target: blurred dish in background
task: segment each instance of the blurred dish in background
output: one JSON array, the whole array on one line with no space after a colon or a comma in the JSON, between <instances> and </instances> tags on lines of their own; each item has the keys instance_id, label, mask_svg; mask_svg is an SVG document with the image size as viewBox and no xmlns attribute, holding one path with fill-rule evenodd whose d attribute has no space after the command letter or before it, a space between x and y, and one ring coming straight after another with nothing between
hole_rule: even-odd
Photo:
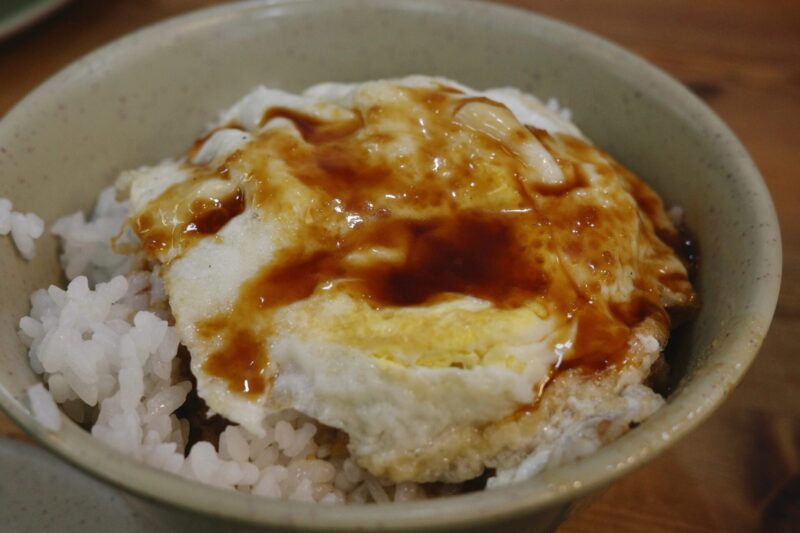
<instances>
[{"instance_id":1,"label":"blurred dish in background","mask_svg":"<svg viewBox=\"0 0 800 533\"><path fill-rule=\"evenodd\" d=\"M0 3L0 40L4 39L22 30L47 17L70 0L3 0Z\"/></svg>"}]
</instances>

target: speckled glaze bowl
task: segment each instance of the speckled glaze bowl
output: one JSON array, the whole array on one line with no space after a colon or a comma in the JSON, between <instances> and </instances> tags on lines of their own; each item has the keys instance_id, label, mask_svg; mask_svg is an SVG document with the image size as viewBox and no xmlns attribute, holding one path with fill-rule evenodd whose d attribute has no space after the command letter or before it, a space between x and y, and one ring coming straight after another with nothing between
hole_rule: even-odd
<instances>
[{"instance_id":1,"label":"speckled glaze bowl","mask_svg":"<svg viewBox=\"0 0 800 533\"><path fill-rule=\"evenodd\" d=\"M665 407L633 431L584 460L548 471L528 482L496 490L417 503L346 507L281 502L225 492L143 467L101 445L77 425L68 422L58 433L50 433L33 421L23 391L36 381L16 332L18 320L28 309L29 292L60 280L55 239L47 236L38 242L35 262L22 262L7 239L0 241L0 405L29 433L55 454L128 493L145 508L159 509L164 520L185 520L214 530L223 521L282 529L486 529L516 526L529 530L548 529L561 518L571 502L646 462L705 419L735 386L753 359L770 323L779 289L781 252L776 216L767 189L743 147L720 120L681 85L641 59L600 38L534 14L482 3L420 0L277 0L220 6L166 22L125 37L76 62L30 94L0 122L0 196L11 198L18 209L36 211L47 220L91 206L97 192L123 170L182 152L213 115L259 83L294 90L325 80L354 81L417 73L443 75L477 87L511 85L544 97L557 96L587 135L641 175L671 204L684 207L686 223L700 242L702 261L698 284L704 307L691 328L672 343L674 389Z\"/></svg>"}]
</instances>

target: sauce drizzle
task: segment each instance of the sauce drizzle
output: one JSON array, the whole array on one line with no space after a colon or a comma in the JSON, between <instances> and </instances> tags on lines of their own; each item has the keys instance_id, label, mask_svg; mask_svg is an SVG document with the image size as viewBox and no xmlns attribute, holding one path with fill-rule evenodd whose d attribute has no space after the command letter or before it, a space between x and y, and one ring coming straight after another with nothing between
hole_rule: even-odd
<instances>
[{"instance_id":1,"label":"sauce drizzle","mask_svg":"<svg viewBox=\"0 0 800 533\"><path fill-rule=\"evenodd\" d=\"M695 297L685 269L670 247L680 240L654 191L605 153L582 140L508 122L506 106L488 99L469 97L448 88L403 88L372 107L355 109L347 120L329 121L289 108L270 108L262 115L261 127L280 117L292 126L266 128L215 173L203 172L163 193L136 219L135 230L151 255L176 247L180 256L196 239L215 234L246 209L260 210L263 217L291 216L293 206L279 203L283 192L316 196L294 241L241 287L234 307L197 327L201 338L216 339L218 349L207 358L204 370L225 380L232 391L251 396L261 395L267 387L268 349L276 311L326 291L343 292L376 308L431 305L467 295L485 300L500 309L513 309L535 302L562 317L566 328L576 326L571 352L550 374L574 368L594 373L624 360L633 329L649 318L666 332L671 325L665 306L690 304ZM544 148L565 178L556 184L544 183L537 163L527 156L532 146ZM198 198L186 192L223 175L230 190L225 196ZM469 103L475 113L490 113L496 122L489 126L461 123L460 112ZM279 161L291 178L274 174L274 161ZM663 301L665 286L672 291L673 302ZM606 195L599 201L584 192Z\"/></svg>"}]
</instances>

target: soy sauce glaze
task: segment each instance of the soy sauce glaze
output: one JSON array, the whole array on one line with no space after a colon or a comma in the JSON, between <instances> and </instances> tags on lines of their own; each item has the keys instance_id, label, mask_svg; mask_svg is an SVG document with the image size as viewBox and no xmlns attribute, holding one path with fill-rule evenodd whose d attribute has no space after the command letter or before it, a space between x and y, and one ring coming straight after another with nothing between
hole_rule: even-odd
<instances>
[{"instance_id":1,"label":"soy sauce glaze","mask_svg":"<svg viewBox=\"0 0 800 533\"><path fill-rule=\"evenodd\" d=\"M620 167L608 156L580 139L519 126L512 135L521 142L540 142L557 161L566 179L561 185L537 187L534 172L515 145L460 124L456 115L468 102L503 108L502 104L483 98L467 98L452 89L402 89L402 106L385 105L353 110L352 118L333 123L286 108L267 109L260 124L279 118L292 122L295 133L288 128L267 128L236 157L251 162L250 172L232 196L206 205L169 235L142 215L136 229L148 249L160 249L199 235L213 234L247 207L257 209L271 201L276 185L264 170L269 159L280 158L300 182L329 200L315 215L322 224L309 224L299 246L286 249L243 286L233 310L202 325L199 334L219 340L219 349L208 358L204 370L225 380L232 391L254 396L264 393L273 312L325 290L340 290L377 308L430 305L462 294L484 299L499 308L515 308L536 300L563 316L568 325L577 324L572 352L555 372L575 367L591 373L623 361L632 329L647 317L669 328L654 272L637 272L636 287L629 301L612 303L604 298L603 286L615 282L615 251L621 221L630 220L632 204L598 206L576 198L574 191L591 186L592 176L586 175L581 162L591 160L608 179ZM649 203L652 192L627 170L624 177L646 216L657 230L663 226L661 200ZM412 155L389 157L380 150L409 138L418 149ZM366 261L353 261L353 255L384 247L401 253L399 260L376 257ZM692 293L684 272L671 272L675 289ZM666 258L672 252L655 233L648 244ZM262 320L260 330L247 329L256 315ZM506 195L495 201L498 189ZM346 227L337 222L348 216Z\"/></svg>"},{"instance_id":2,"label":"soy sauce glaze","mask_svg":"<svg viewBox=\"0 0 800 533\"><path fill-rule=\"evenodd\" d=\"M144 213L135 219L134 228L140 239L145 250L150 253L167 250L187 241L191 241L203 236L214 235L230 220L244 211L245 203L243 192L238 188L227 194L218 197L188 198L182 194L184 188L179 184L166 192L171 196L177 197L174 208L168 211Z\"/></svg>"}]
</instances>

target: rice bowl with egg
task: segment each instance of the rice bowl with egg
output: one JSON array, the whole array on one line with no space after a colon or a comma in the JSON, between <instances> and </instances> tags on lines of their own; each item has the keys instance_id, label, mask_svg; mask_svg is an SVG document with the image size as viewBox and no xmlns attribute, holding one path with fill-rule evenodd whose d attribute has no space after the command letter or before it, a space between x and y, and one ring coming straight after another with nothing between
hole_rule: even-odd
<instances>
[{"instance_id":1,"label":"rice bowl with egg","mask_svg":"<svg viewBox=\"0 0 800 533\"><path fill-rule=\"evenodd\" d=\"M507 88L480 93L447 80L416 77L354 86L324 84L297 96L261 88L234 105L183 159L129 172L101 196L90 222L79 213L56 222L52 230L63 239L63 264L71 285L34 293L31 314L19 322L35 370L44 375L54 401L98 438L145 464L207 483L266 496L330 502L401 501L518 481L597 449L654 412L664 400L645 384L666 343L671 320L663 310L687 311L696 305L685 266L672 249L678 233L652 191L588 142L568 119L529 96ZM357 166L337 156L361 150Z\"/></svg>"}]
</instances>

